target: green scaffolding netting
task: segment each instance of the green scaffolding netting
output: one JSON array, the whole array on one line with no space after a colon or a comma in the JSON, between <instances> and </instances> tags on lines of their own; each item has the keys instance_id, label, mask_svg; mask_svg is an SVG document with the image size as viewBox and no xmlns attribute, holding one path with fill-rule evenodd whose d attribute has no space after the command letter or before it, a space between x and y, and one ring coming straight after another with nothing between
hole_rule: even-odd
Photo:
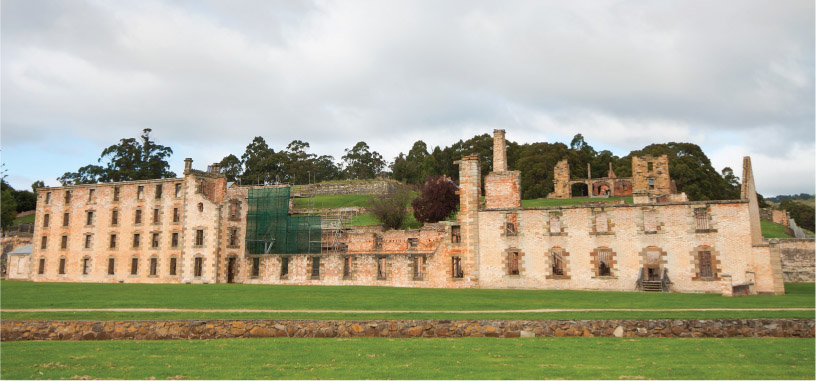
<instances>
[{"instance_id":1,"label":"green scaffolding netting","mask_svg":"<svg viewBox=\"0 0 816 381\"><path fill-rule=\"evenodd\" d=\"M290 187L282 188L268 188L250 189L248 196L248 208L246 238L246 243L249 254L284 254L307 253L320 253L321 247L321 216L289 216Z\"/></svg>"}]
</instances>

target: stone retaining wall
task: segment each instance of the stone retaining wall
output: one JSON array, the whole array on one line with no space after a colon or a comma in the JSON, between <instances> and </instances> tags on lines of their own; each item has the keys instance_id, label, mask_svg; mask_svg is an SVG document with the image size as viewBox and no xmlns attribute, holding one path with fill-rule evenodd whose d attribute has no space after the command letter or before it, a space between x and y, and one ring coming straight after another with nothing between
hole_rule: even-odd
<instances>
[{"instance_id":1,"label":"stone retaining wall","mask_svg":"<svg viewBox=\"0 0 816 381\"><path fill-rule=\"evenodd\" d=\"M293 187L292 194L315 194L319 195L324 194L365 194L380 195L385 194L394 189L399 183L393 180L351 180L347 181L337 181L305 185L297 185Z\"/></svg>"},{"instance_id":2,"label":"stone retaining wall","mask_svg":"<svg viewBox=\"0 0 816 381\"><path fill-rule=\"evenodd\" d=\"M384 337L397 338L420 337L525 337L546 336L551 337L574 336L629 337L814 337L814 319L723 319L707 320L685 319L657 319L653 320L371 320L363 321L341 320L205 320L117 321L34 321L2 320L2 341L37 340L90 340L133 339L138 340L273 337Z\"/></svg>"},{"instance_id":3,"label":"stone retaining wall","mask_svg":"<svg viewBox=\"0 0 816 381\"><path fill-rule=\"evenodd\" d=\"M816 278L815 254L814 239L810 238L801 239L792 238L788 239L779 239L780 255L784 282L814 282Z\"/></svg>"}]
</instances>

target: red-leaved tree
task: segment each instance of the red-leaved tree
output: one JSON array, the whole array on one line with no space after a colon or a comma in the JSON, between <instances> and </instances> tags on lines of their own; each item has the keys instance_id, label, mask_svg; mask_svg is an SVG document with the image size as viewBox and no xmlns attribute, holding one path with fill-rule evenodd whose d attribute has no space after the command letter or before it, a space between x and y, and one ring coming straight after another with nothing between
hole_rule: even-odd
<instances>
[{"instance_id":1,"label":"red-leaved tree","mask_svg":"<svg viewBox=\"0 0 816 381\"><path fill-rule=\"evenodd\" d=\"M413 200L412 204L415 219L422 223L431 223L440 221L445 219L458 208L459 202L459 198L456 193L458 188L452 180L443 175L435 177L427 176L421 192L420 196Z\"/></svg>"}]
</instances>

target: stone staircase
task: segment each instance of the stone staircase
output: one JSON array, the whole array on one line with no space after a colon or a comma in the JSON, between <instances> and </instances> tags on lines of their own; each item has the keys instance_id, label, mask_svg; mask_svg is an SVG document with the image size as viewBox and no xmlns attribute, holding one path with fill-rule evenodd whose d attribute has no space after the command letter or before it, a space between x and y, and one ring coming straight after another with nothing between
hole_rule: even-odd
<instances>
[{"instance_id":1,"label":"stone staircase","mask_svg":"<svg viewBox=\"0 0 816 381\"><path fill-rule=\"evenodd\" d=\"M642 284L642 290L646 292L663 292L663 290L662 285L660 280L656 280L658 281L643 281Z\"/></svg>"}]
</instances>

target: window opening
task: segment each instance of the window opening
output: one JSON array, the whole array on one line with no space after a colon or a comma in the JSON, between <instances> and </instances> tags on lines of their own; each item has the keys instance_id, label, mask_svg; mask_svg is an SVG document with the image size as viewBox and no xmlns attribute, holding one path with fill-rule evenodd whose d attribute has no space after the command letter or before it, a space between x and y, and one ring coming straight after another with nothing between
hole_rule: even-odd
<instances>
[{"instance_id":1,"label":"window opening","mask_svg":"<svg viewBox=\"0 0 816 381\"><path fill-rule=\"evenodd\" d=\"M158 259L159 258L152 257L154 258L150 258L150 274L151 276L155 276L157 275Z\"/></svg>"},{"instance_id":2,"label":"window opening","mask_svg":"<svg viewBox=\"0 0 816 381\"><path fill-rule=\"evenodd\" d=\"M463 278L463 271L461 261L461 257L452 257L452 277L455 278Z\"/></svg>"},{"instance_id":3,"label":"window opening","mask_svg":"<svg viewBox=\"0 0 816 381\"><path fill-rule=\"evenodd\" d=\"M377 274L378 280L385 280L387 277L386 271L387 259L386 257L378 257L377 260Z\"/></svg>"},{"instance_id":4,"label":"window opening","mask_svg":"<svg viewBox=\"0 0 816 381\"><path fill-rule=\"evenodd\" d=\"M43 275L44 273L45 262L45 258L40 258L39 261L38 269L38 273L39 275Z\"/></svg>"},{"instance_id":5,"label":"window opening","mask_svg":"<svg viewBox=\"0 0 816 381\"><path fill-rule=\"evenodd\" d=\"M710 230L709 219L707 209L703 207L704 208L695 208L694 210L695 222L697 230Z\"/></svg>"},{"instance_id":6,"label":"window opening","mask_svg":"<svg viewBox=\"0 0 816 381\"><path fill-rule=\"evenodd\" d=\"M607 249L601 249L597 251L598 271L598 276L611 276L611 250Z\"/></svg>"},{"instance_id":7,"label":"window opening","mask_svg":"<svg viewBox=\"0 0 816 381\"><path fill-rule=\"evenodd\" d=\"M451 231L451 243L460 243L461 241L461 227L459 226L452 226Z\"/></svg>"},{"instance_id":8,"label":"window opening","mask_svg":"<svg viewBox=\"0 0 816 381\"><path fill-rule=\"evenodd\" d=\"M65 275L65 269L66 259L64 258L60 258L59 263L58 274L61 275Z\"/></svg>"},{"instance_id":9,"label":"window opening","mask_svg":"<svg viewBox=\"0 0 816 381\"><path fill-rule=\"evenodd\" d=\"M202 276L203 264L203 258L199 257L195 257L194 268L194 276L196 277L200 277Z\"/></svg>"},{"instance_id":10,"label":"window opening","mask_svg":"<svg viewBox=\"0 0 816 381\"><path fill-rule=\"evenodd\" d=\"M258 277L260 272L260 259L259 257L255 257L253 258L252 259L252 277Z\"/></svg>"},{"instance_id":11,"label":"window opening","mask_svg":"<svg viewBox=\"0 0 816 381\"><path fill-rule=\"evenodd\" d=\"M176 275L177 271L177 259L176 257L172 257L170 258L169 275L174 276Z\"/></svg>"},{"instance_id":12,"label":"window opening","mask_svg":"<svg viewBox=\"0 0 816 381\"><path fill-rule=\"evenodd\" d=\"M137 257L133 257L131 261L131 275L137 275L138 271L138 261L139 261Z\"/></svg>"},{"instance_id":13,"label":"window opening","mask_svg":"<svg viewBox=\"0 0 816 381\"><path fill-rule=\"evenodd\" d=\"M281 264L280 277L283 278L287 277L289 272L289 257L281 257Z\"/></svg>"},{"instance_id":14,"label":"window opening","mask_svg":"<svg viewBox=\"0 0 816 381\"><path fill-rule=\"evenodd\" d=\"M312 257L311 276L313 278L318 278L320 275L320 257Z\"/></svg>"},{"instance_id":15,"label":"window opening","mask_svg":"<svg viewBox=\"0 0 816 381\"><path fill-rule=\"evenodd\" d=\"M557 252L552 252L551 255L552 275L563 276L564 274L564 262L562 256Z\"/></svg>"},{"instance_id":16,"label":"window opening","mask_svg":"<svg viewBox=\"0 0 816 381\"><path fill-rule=\"evenodd\" d=\"M699 251L700 273L700 278L709 278L713 277L712 261L711 256L711 251Z\"/></svg>"},{"instance_id":17,"label":"window opening","mask_svg":"<svg viewBox=\"0 0 816 381\"><path fill-rule=\"evenodd\" d=\"M114 275L115 271L115 259L113 258L109 258L108 261L107 274L110 275Z\"/></svg>"},{"instance_id":18,"label":"window opening","mask_svg":"<svg viewBox=\"0 0 816 381\"><path fill-rule=\"evenodd\" d=\"M82 274L84 275L88 275L90 270L90 258L86 258L88 257L84 258L83 257L83 262L82 267L83 265Z\"/></svg>"},{"instance_id":19,"label":"window opening","mask_svg":"<svg viewBox=\"0 0 816 381\"><path fill-rule=\"evenodd\" d=\"M518 275L520 274L519 267L519 253L517 252L509 252L508 255L508 275Z\"/></svg>"}]
</instances>

